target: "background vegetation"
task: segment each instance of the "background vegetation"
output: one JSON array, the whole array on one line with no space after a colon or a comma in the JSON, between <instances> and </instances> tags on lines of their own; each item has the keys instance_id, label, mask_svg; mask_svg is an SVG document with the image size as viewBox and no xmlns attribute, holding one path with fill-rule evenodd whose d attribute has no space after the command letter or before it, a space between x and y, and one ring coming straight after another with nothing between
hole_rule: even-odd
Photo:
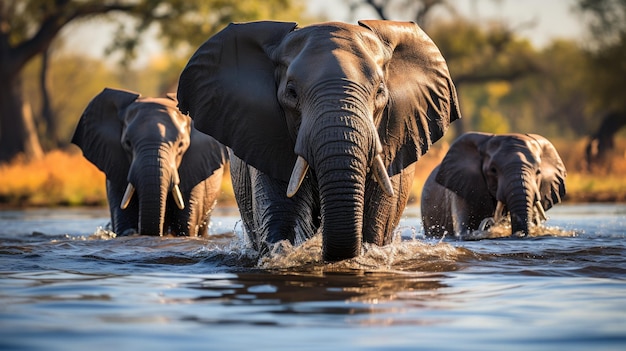
<instances>
[{"instance_id":1,"label":"background vegetation","mask_svg":"<svg viewBox=\"0 0 626 351\"><path fill-rule=\"evenodd\" d=\"M87 102L105 87L129 89L147 96L160 96L175 90L178 77L188 58L198 45L229 22L268 19L297 21L302 25L323 20L306 14L305 0L242 1L238 0L113 0L105 2L92 0L25 0L0 2L0 98L0 205L10 206L51 205L105 205L104 176L84 159L77 148L68 144L75 126ZM409 19L418 22L439 46L447 60L460 97L463 120L453 123L453 129L437 147L420 161L414 193L417 199L425 177L443 155L449 143L462 132L472 130L497 133L514 132L538 133L552 139L568 167L568 198L572 201L625 201L626 188L622 175L626 169L626 136L620 130L626 123L626 90L623 85L626 69L626 0L571 0L572 8L580 17L587 34L579 40L556 40L539 49L519 33L532 23L510 23L482 18L480 22L459 15L452 0L343 0L344 5L352 11L370 7L382 19ZM115 28L108 52L118 58L116 65L110 59L81 56L64 42L73 32L60 36L61 30L80 21L99 21ZM135 63L143 42L154 33L166 50L140 66ZM228 183L221 203L232 201Z\"/></svg>"}]
</instances>

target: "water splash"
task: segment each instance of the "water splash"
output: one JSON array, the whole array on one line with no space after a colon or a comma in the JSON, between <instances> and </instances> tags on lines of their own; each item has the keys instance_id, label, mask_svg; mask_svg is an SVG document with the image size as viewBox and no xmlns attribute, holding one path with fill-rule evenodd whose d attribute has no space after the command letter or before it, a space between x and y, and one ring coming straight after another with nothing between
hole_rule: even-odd
<instances>
[{"instance_id":1,"label":"water splash","mask_svg":"<svg viewBox=\"0 0 626 351\"><path fill-rule=\"evenodd\" d=\"M530 238L547 237L575 237L579 235L579 232L572 230L566 230L558 227L550 226L546 226L544 223L537 225L531 223L529 227L529 235L524 235L520 233L512 233L510 218L507 216L495 223L492 218L487 218L482 221L478 229L461 236L461 240L477 240L503 238L522 238L526 237Z\"/></svg>"},{"instance_id":2,"label":"water splash","mask_svg":"<svg viewBox=\"0 0 626 351\"><path fill-rule=\"evenodd\" d=\"M421 271L436 272L457 270L457 262L468 259L474 255L469 249L455 247L451 244L442 242L430 243L413 238L407 239L402 239L397 229L393 243L383 246L372 244L364 243L360 255L354 258L333 263L324 262L322 252L322 237L320 233L299 246L293 246L287 241L278 242L272 246L269 254L259 259L258 266L264 269L296 269L334 271L364 270L369 271Z\"/></svg>"},{"instance_id":3,"label":"water splash","mask_svg":"<svg viewBox=\"0 0 626 351\"><path fill-rule=\"evenodd\" d=\"M113 239L117 237L117 234L108 228L99 226L95 231L95 232L87 237L88 240L104 240Z\"/></svg>"}]
</instances>

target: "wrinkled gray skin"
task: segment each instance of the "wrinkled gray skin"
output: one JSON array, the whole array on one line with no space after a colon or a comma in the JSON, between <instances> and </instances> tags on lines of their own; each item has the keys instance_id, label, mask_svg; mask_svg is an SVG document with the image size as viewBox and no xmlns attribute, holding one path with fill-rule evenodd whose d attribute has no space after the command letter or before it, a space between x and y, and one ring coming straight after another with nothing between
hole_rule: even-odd
<instances>
[{"instance_id":1,"label":"wrinkled gray skin","mask_svg":"<svg viewBox=\"0 0 626 351\"><path fill-rule=\"evenodd\" d=\"M247 234L262 255L271 243L286 239L297 244L311 237L321 228L324 260L335 261L360 255L362 241L382 245L388 243L405 207L413 178L414 164L445 131L451 122L460 117L456 93L444 59L435 45L416 24L388 21L361 21L358 25L329 22L297 29L296 23L264 22L232 24L203 44L193 56L180 77L178 90L179 108L193 118L199 130L213 136L232 149L231 170L236 197Z\"/></svg>"},{"instance_id":2,"label":"wrinkled gray skin","mask_svg":"<svg viewBox=\"0 0 626 351\"><path fill-rule=\"evenodd\" d=\"M227 149L211 137L197 131L192 124L192 120L177 109L177 101L172 98L144 98L132 92L106 88L90 102L79 120L72 142L81 148L85 157L106 174L106 186L113 231L119 235L141 234L146 235L161 235L166 234L200 236L207 234L210 213L214 206L219 193L223 170L227 157ZM128 191L131 184L135 191Z\"/></svg>"},{"instance_id":3,"label":"wrinkled gray skin","mask_svg":"<svg viewBox=\"0 0 626 351\"><path fill-rule=\"evenodd\" d=\"M471 132L461 136L453 143L440 165L435 168L426 181L422 192L421 205L422 218L426 235L440 237L444 235L463 236L478 228L483 219L491 217L498 219L510 213L512 234L528 235L530 223L538 224L545 219L545 211L560 202L565 193L565 183L566 171L562 161L553 145L544 137L534 134L505 134L499 135Z\"/></svg>"}]
</instances>

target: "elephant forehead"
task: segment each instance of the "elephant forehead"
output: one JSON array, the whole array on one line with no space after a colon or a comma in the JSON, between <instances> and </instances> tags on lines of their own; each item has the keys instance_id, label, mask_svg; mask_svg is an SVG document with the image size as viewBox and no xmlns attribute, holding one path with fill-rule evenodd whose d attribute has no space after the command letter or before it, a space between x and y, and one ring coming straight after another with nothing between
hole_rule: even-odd
<instances>
[{"instance_id":1,"label":"elephant forehead","mask_svg":"<svg viewBox=\"0 0 626 351\"><path fill-rule=\"evenodd\" d=\"M174 100L167 98L142 97L137 100L139 103L154 104L161 105L170 108L176 108L177 104L178 103Z\"/></svg>"},{"instance_id":2,"label":"elephant forehead","mask_svg":"<svg viewBox=\"0 0 626 351\"><path fill-rule=\"evenodd\" d=\"M182 135L188 135L190 127L188 119L174 111L163 106L155 104L152 108L138 108L128 111L129 117L127 121L126 131L129 137L145 140L176 140Z\"/></svg>"},{"instance_id":3,"label":"elephant forehead","mask_svg":"<svg viewBox=\"0 0 626 351\"><path fill-rule=\"evenodd\" d=\"M540 154L541 147L537 140L525 134L512 133L510 134L504 134L500 136L496 136L495 138L501 138L506 141L502 142L505 144L511 144L511 147L525 149L534 154Z\"/></svg>"},{"instance_id":4,"label":"elephant forehead","mask_svg":"<svg viewBox=\"0 0 626 351\"><path fill-rule=\"evenodd\" d=\"M376 57L376 61L382 60L384 55L384 47L376 35L371 31L360 26L350 24L335 22L318 24L305 27L289 34L283 42L281 46L281 52L285 58L293 57L299 55L305 54L314 57L323 54L339 54L339 56L349 53L357 54L361 59L366 58Z\"/></svg>"},{"instance_id":5,"label":"elephant forehead","mask_svg":"<svg viewBox=\"0 0 626 351\"><path fill-rule=\"evenodd\" d=\"M539 161L539 152L538 145L531 140L523 135L513 134L508 134L506 135L499 135L494 137L487 148L490 154L497 159L500 158L504 161L518 159L530 163L535 163Z\"/></svg>"},{"instance_id":6,"label":"elephant forehead","mask_svg":"<svg viewBox=\"0 0 626 351\"><path fill-rule=\"evenodd\" d=\"M189 123L189 117L181 113L178 109L175 102L168 99L144 99L136 103L129 109L129 112L137 116L149 116L156 120L166 120L168 119L174 123L185 126Z\"/></svg>"}]
</instances>

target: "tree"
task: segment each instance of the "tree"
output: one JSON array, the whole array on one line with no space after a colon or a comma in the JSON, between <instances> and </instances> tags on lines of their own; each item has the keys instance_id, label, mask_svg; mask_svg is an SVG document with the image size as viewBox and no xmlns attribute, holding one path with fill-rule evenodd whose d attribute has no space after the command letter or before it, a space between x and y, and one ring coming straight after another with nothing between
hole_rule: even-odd
<instances>
[{"instance_id":1,"label":"tree","mask_svg":"<svg viewBox=\"0 0 626 351\"><path fill-rule=\"evenodd\" d=\"M590 139L586 149L587 153L588 167L591 169L593 163L600 163L614 148L613 136L621 129L626 126L626 88L624 84L626 73L626 0L578 0L578 9L585 17L592 38L586 49L591 66L591 74L587 85L591 105L595 112L604 116L597 120L594 133L590 135Z\"/></svg>"},{"instance_id":2,"label":"tree","mask_svg":"<svg viewBox=\"0 0 626 351\"><path fill-rule=\"evenodd\" d=\"M122 49L128 62L136 54L136 47L143 35L148 29L155 28L168 47L194 47L229 22L252 20L262 18L279 18L286 13L300 13L303 7L295 0L278 0L259 2L247 0L113 0L105 2L98 0L26 0L20 1L0 0L0 81L3 85L0 89L0 162L6 162L21 153L33 158L42 152L29 114L25 113L21 74L26 64L42 53L46 52L63 27L74 21L115 13L118 29L112 41L111 51Z\"/></svg>"},{"instance_id":3,"label":"tree","mask_svg":"<svg viewBox=\"0 0 626 351\"><path fill-rule=\"evenodd\" d=\"M428 27L429 14L437 7L446 7L450 12L454 12L453 8L450 4L448 0L346 0L352 13L361 7L370 7L382 19L391 19L400 15L405 20L412 20L423 28Z\"/></svg>"},{"instance_id":4,"label":"tree","mask_svg":"<svg viewBox=\"0 0 626 351\"><path fill-rule=\"evenodd\" d=\"M59 51L50 57L50 68L47 74L47 81L50 88L49 106L51 115L55 116L55 134L59 144L54 144L52 139L47 138L49 131L43 130L50 127L45 123L40 123L37 130L39 134L42 145L51 149L68 145L79 118L89 101L106 87L124 88L139 91L133 86L127 86L122 83L122 74L102 61L95 58ZM24 98L32 107L33 111L42 111L43 97L40 93L41 88L37 77L41 74L41 57L37 57L26 65L22 73Z\"/></svg>"},{"instance_id":5,"label":"tree","mask_svg":"<svg viewBox=\"0 0 626 351\"><path fill-rule=\"evenodd\" d=\"M591 35L586 50L592 65L593 74L590 78L590 93L594 109L606 114L609 110L621 111L626 114L626 88L623 83L626 75L626 19L626 0L578 0L578 9L584 15Z\"/></svg>"},{"instance_id":6,"label":"tree","mask_svg":"<svg viewBox=\"0 0 626 351\"><path fill-rule=\"evenodd\" d=\"M543 49L538 51L527 53L533 56L542 74L528 75L512 82L510 92L498 102L497 109L508 118L513 130L520 132L529 132L538 133L548 137L579 137L586 134L591 126L592 116L587 108L589 99L586 87L589 78L589 63L583 51L575 41L555 40Z\"/></svg>"},{"instance_id":7,"label":"tree","mask_svg":"<svg viewBox=\"0 0 626 351\"><path fill-rule=\"evenodd\" d=\"M30 157L36 157L41 151L29 114L24 112L24 106L22 96L22 83L20 74L26 64L37 55L46 51L61 28L74 19L100 13L104 13L115 10L130 10L129 5L102 5L97 2L84 2L76 3L68 0L46 1L3 1L0 4L0 81L4 86L0 91L0 161L7 161L19 154L23 153Z\"/></svg>"}]
</instances>

